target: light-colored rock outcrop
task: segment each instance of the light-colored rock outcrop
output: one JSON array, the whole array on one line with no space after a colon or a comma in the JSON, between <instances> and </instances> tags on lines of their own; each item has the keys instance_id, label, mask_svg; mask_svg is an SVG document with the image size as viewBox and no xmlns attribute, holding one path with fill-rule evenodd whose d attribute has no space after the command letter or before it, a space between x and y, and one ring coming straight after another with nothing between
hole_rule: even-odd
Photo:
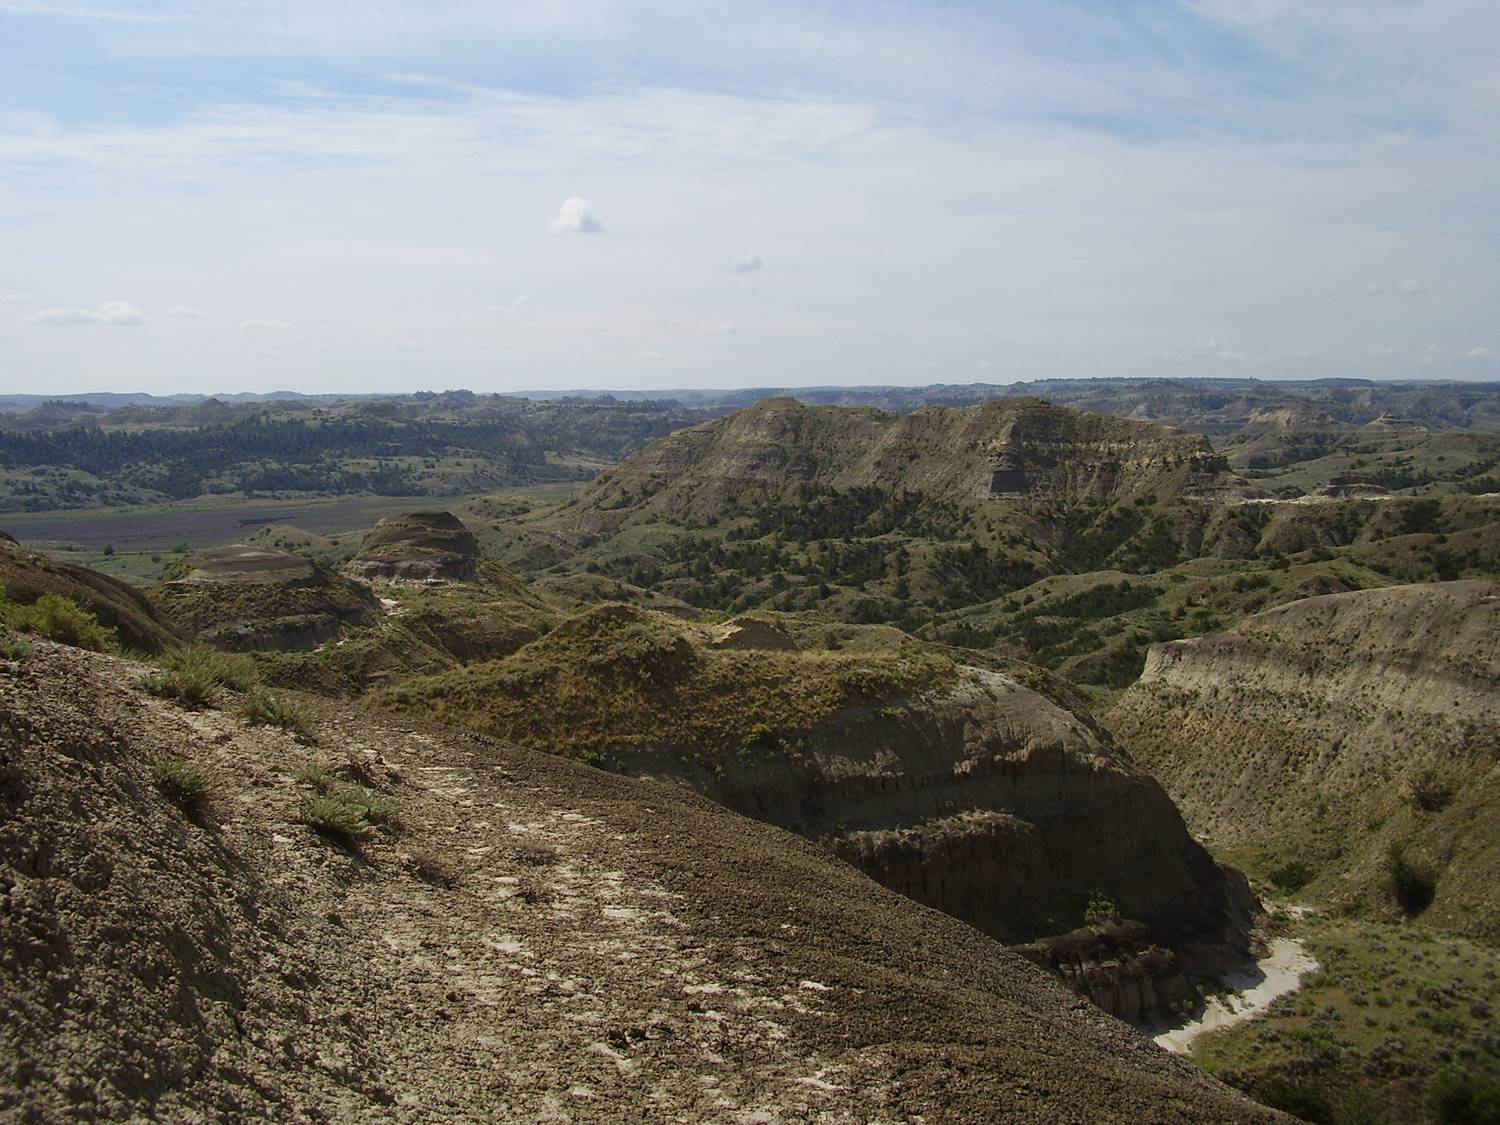
<instances>
[{"instance_id":1,"label":"light-colored rock outcrop","mask_svg":"<svg viewBox=\"0 0 1500 1125\"><path fill-rule=\"evenodd\" d=\"M1167 787L1194 830L1225 846L1261 845L1307 863L1319 877L1318 887L1339 900L1379 907L1391 901L1384 885L1386 856L1392 843L1407 847L1438 869L1437 897L1427 920L1483 935L1500 935L1500 837L1500 611L1500 582L1464 581L1355 591L1305 599L1258 614L1227 633L1152 646L1143 675L1107 717L1109 727Z\"/></svg>"}]
</instances>

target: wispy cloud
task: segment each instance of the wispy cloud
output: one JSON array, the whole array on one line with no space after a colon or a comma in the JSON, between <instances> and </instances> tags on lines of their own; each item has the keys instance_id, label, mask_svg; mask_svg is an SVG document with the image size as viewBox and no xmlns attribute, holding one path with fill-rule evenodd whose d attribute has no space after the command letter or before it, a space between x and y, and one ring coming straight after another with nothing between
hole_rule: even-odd
<instances>
[{"instance_id":1,"label":"wispy cloud","mask_svg":"<svg viewBox=\"0 0 1500 1125\"><path fill-rule=\"evenodd\" d=\"M739 274L750 274L765 271L766 265L764 260L759 254L749 254L737 258L727 267L729 272Z\"/></svg>"},{"instance_id":2,"label":"wispy cloud","mask_svg":"<svg viewBox=\"0 0 1500 1125\"><path fill-rule=\"evenodd\" d=\"M115 326L140 326L147 323L147 317L134 306L122 301L110 301L91 309L72 306L44 308L25 317L25 321L30 324L62 327L98 325Z\"/></svg>"},{"instance_id":3,"label":"wispy cloud","mask_svg":"<svg viewBox=\"0 0 1500 1125\"><path fill-rule=\"evenodd\" d=\"M207 319L212 318L213 314L191 306L178 304L173 306L169 310L169 314L174 316L191 319Z\"/></svg>"},{"instance_id":4,"label":"wispy cloud","mask_svg":"<svg viewBox=\"0 0 1500 1125\"><path fill-rule=\"evenodd\" d=\"M302 326L294 322L273 319L251 318L241 322L239 327L243 332L258 334L296 333L302 331Z\"/></svg>"}]
</instances>

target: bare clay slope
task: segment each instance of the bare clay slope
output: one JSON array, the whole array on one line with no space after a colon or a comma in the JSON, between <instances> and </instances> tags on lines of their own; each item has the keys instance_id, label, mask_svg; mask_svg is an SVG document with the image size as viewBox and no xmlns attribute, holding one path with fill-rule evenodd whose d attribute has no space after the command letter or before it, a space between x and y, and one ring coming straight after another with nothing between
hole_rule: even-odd
<instances>
[{"instance_id":1,"label":"bare clay slope","mask_svg":"<svg viewBox=\"0 0 1500 1125\"><path fill-rule=\"evenodd\" d=\"M1192 977L1223 971L1246 956L1252 899L1237 873L1223 870L1190 838L1177 811L1156 781L1137 768L1087 716L1061 705L1017 678L1042 675L1022 665L1013 675L962 665L907 638L888 651L799 649L769 621L760 623L761 637L730 643L721 630L621 604L578 614L510 658L405 682L376 696L376 703L534 747L611 765L623 772L681 781L736 811L816 839L887 886L1013 943L1051 937L1083 927L1090 898L1102 896L1147 931L1121 943L1138 953L1155 944L1176 954L1155 968L1136 963L1084 980L1082 964L1056 966L1105 1009L1129 1019L1160 1018L1187 996Z\"/></svg>"},{"instance_id":2,"label":"bare clay slope","mask_svg":"<svg viewBox=\"0 0 1500 1125\"><path fill-rule=\"evenodd\" d=\"M1223 846L1265 851L1268 863L1305 862L1319 879L1312 886L1339 901L1391 910L1384 865L1392 843L1437 868L1437 894L1425 920L1493 940L1500 937L1500 842L1495 827L1500 809L1500 582L1462 581L1365 590L1305 599L1258 614L1227 633L1153 646L1142 677L1108 716L1108 723L1176 799L1192 827Z\"/></svg>"},{"instance_id":3,"label":"bare clay slope","mask_svg":"<svg viewBox=\"0 0 1500 1125\"><path fill-rule=\"evenodd\" d=\"M969 927L892 894L789 834L736 817L676 787L629 780L465 735L440 735L316 701L321 753L280 732L246 729L226 711L183 712L138 690L141 666L40 643L21 664L0 664L0 1117L19 1120L632 1121L642 1120L1249 1121L1277 1119L1103 1015ZM298 767L339 747L343 767L401 804L401 832L378 834L359 855L336 849L296 821ZM207 810L190 819L151 787L150 764L166 756L189 760L209 778Z\"/></svg>"}]
</instances>

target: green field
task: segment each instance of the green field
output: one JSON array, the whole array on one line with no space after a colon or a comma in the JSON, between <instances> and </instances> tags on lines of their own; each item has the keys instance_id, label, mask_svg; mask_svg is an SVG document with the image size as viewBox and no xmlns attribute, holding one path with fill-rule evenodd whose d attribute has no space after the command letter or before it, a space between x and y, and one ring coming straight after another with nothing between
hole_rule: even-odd
<instances>
[{"instance_id":1,"label":"green field","mask_svg":"<svg viewBox=\"0 0 1500 1125\"><path fill-rule=\"evenodd\" d=\"M0 528L30 548L122 577L148 580L156 578L183 547L192 550L244 540L266 525L290 525L323 537L357 536L384 516L403 511L427 509L457 509L475 498L360 495L326 498L275 499L214 496L169 504L6 514L0 517ZM505 508L564 495L576 487L575 483L523 486L484 495Z\"/></svg>"}]
</instances>

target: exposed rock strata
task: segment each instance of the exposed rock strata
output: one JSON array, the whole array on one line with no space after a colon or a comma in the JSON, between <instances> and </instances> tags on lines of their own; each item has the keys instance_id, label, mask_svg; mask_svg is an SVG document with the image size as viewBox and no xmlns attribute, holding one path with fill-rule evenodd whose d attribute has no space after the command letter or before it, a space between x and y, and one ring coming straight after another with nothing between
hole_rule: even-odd
<instances>
[{"instance_id":1,"label":"exposed rock strata","mask_svg":"<svg viewBox=\"0 0 1500 1125\"><path fill-rule=\"evenodd\" d=\"M1390 901L1385 885L1385 858L1391 843L1407 846L1438 868L1437 898L1426 919L1481 935L1500 936L1500 841L1494 832L1500 800L1500 582L1464 581L1338 593L1299 601L1258 614L1228 633L1152 646L1143 675L1108 716L1108 723L1177 800L1191 826L1221 845L1266 847L1310 865L1321 889L1341 900L1378 908Z\"/></svg>"},{"instance_id":2,"label":"exposed rock strata","mask_svg":"<svg viewBox=\"0 0 1500 1125\"><path fill-rule=\"evenodd\" d=\"M191 557L186 575L155 587L156 598L178 623L205 642L236 651L290 651L311 649L337 637L347 628L371 623L379 616L377 601L367 590L300 555L279 549L245 545L231 545L203 550Z\"/></svg>"},{"instance_id":3,"label":"exposed rock strata","mask_svg":"<svg viewBox=\"0 0 1500 1125\"><path fill-rule=\"evenodd\" d=\"M446 510L403 513L383 518L365 535L357 555L344 569L348 575L366 581L403 581L420 582L473 580L478 574L480 550L477 540L460 519Z\"/></svg>"}]
</instances>

